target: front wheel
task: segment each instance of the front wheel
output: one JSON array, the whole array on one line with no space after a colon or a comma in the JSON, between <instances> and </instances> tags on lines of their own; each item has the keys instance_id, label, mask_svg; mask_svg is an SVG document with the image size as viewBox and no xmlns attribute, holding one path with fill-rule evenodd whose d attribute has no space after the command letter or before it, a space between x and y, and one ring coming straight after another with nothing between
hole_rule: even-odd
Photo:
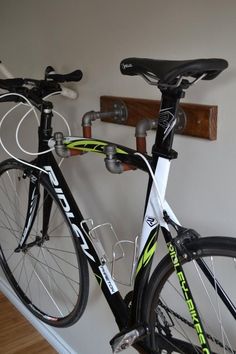
<instances>
[{"instance_id":1,"label":"front wheel","mask_svg":"<svg viewBox=\"0 0 236 354\"><path fill-rule=\"evenodd\" d=\"M200 322L186 292L186 287L182 280L182 274L176 274L169 254L162 260L153 273L147 290L144 317L151 329L151 333L148 346L152 348L152 353L169 354L194 354L198 353L207 354L236 354L236 239L225 237L208 237L199 239L186 245L191 260L181 259L183 270L192 293L200 318ZM204 340L204 335L211 349L202 349L200 342ZM205 334L201 335L202 327L204 328ZM211 276L209 282L209 272Z\"/></svg>"},{"instance_id":2,"label":"front wheel","mask_svg":"<svg viewBox=\"0 0 236 354\"><path fill-rule=\"evenodd\" d=\"M32 173L28 167L11 159L0 163L0 263L6 276L19 298L30 311L42 321L52 326L65 327L73 324L83 313L88 298L88 269L86 259L78 245L78 240L65 216L64 210L48 180L44 175L38 176ZM23 248L21 243L27 232L30 233ZM30 188L34 190L29 201ZM27 217L32 212L33 217Z\"/></svg>"}]
</instances>

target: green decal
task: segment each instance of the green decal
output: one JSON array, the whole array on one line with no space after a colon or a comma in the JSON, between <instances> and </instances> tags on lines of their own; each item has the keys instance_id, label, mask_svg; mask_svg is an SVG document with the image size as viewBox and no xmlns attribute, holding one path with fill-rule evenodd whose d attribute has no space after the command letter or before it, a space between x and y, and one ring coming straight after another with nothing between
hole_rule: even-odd
<instances>
[{"instance_id":1,"label":"green decal","mask_svg":"<svg viewBox=\"0 0 236 354\"><path fill-rule=\"evenodd\" d=\"M94 273L98 281L100 288L102 285L102 278L98 275Z\"/></svg>"},{"instance_id":2,"label":"green decal","mask_svg":"<svg viewBox=\"0 0 236 354\"><path fill-rule=\"evenodd\" d=\"M92 152L103 153L104 147L108 145L108 143L102 141L89 139L90 140L82 139L84 140L79 140L71 142L65 142L67 148L72 149L76 149L87 152ZM117 148L116 151L116 153L124 154L128 154L127 152L119 148Z\"/></svg>"},{"instance_id":3,"label":"green decal","mask_svg":"<svg viewBox=\"0 0 236 354\"><path fill-rule=\"evenodd\" d=\"M201 323L192 297L191 292L188 286L187 281L181 267L176 250L172 243L167 244L169 252L174 267L178 277L182 291L183 291L184 297L190 314L193 322L194 327L197 333L199 341L202 347L203 353L210 354L210 353L209 349L205 346L207 346L207 341L205 337Z\"/></svg>"},{"instance_id":4,"label":"green decal","mask_svg":"<svg viewBox=\"0 0 236 354\"><path fill-rule=\"evenodd\" d=\"M137 267L136 274L137 275L141 268L146 266L148 264L152 257L155 252L157 244L156 240L154 244L152 244L154 239L156 238L156 231L155 233L148 244L145 250L144 249L144 253L139 262Z\"/></svg>"}]
</instances>

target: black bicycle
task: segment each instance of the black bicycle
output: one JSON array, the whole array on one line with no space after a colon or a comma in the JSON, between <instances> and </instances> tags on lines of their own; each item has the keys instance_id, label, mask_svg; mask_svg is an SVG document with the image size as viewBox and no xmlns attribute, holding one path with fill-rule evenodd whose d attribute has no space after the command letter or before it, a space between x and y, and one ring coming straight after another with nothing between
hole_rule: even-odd
<instances>
[{"instance_id":1,"label":"black bicycle","mask_svg":"<svg viewBox=\"0 0 236 354\"><path fill-rule=\"evenodd\" d=\"M59 131L53 135L51 124L53 105L43 97L61 91L60 83L64 81L79 81L82 75L79 71L65 76L56 74L47 68L45 80L14 79L0 80L0 86L11 94L1 96L2 100L25 102L25 96L28 102L41 111L38 133L38 155L31 163L9 159L0 163L0 220L1 224L0 243L0 261L7 278L24 305L38 318L49 325L60 327L70 326L80 318L86 306L89 288L88 262L115 317L119 332L111 341L114 354L132 346L140 353L182 353L186 354L205 353L236 353L235 322L236 318L236 287L234 277L236 266L236 239L228 237L201 237L195 230L181 225L165 199L165 194L171 160L178 158L172 146L179 102L188 88L199 80L211 80L218 76L228 65L224 59L204 59L181 61L171 61L131 58L121 61L121 72L126 75L140 75L150 84L157 86L162 94L162 102L156 126L156 136L151 156L143 152L139 144L137 150L91 137L91 126L94 116L83 120L84 137L63 136ZM131 267L131 277L134 281L133 290L123 298L114 279L114 264L123 257L124 245L116 236L111 224L94 225L93 219L84 219L53 155L52 149L62 158L92 152L104 156L105 166L112 174L138 169L149 175L141 236L134 241L134 254ZM151 268L160 229L167 246L167 253L152 272ZM99 234L108 229L115 239L110 257L106 254L106 246Z\"/></svg>"}]
</instances>

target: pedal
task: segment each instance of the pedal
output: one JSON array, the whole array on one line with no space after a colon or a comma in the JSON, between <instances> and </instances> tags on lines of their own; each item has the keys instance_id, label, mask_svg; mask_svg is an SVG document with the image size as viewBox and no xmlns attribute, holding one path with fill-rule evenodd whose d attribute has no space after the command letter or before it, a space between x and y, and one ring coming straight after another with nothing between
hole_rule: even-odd
<instances>
[{"instance_id":1,"label":"pedal","mask_svg":"<svg viewBox=\"0 0 236 354\"><path fill-rule=\"evenodd\" d=\"M132 330L124 331L121 332L113 338L110 342L113 352L113 354L119 353L124 350L132 346L134 343L135 342L146 334L146 330L145 328L140 326L141 327L133 328Z\"/></svg>"}]
</instances>

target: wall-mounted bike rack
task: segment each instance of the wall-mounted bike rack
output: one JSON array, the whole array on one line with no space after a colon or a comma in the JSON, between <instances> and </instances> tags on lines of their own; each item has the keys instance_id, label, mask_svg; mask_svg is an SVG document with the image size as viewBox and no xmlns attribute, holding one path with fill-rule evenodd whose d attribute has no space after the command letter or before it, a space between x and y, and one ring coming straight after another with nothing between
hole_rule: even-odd
<instances>
[{"instance_id":1,"label":"wall-mounted bike rack","mask_svg":"<svg viewBox=\"0 0 236 354\"><path fill-rule=\"evenodd\" d=\"M110 105L109 106L109 110L104 111L92 111L86 112L82 118L83 136L86 138L91 138L92 134L92 123L97 120L102 120L107 118L112 120L113 122L118 124L122 124L126 122L128 117L128 113L126 105L123 101L119 100L113 100L112 104Z\"/></svg>"},{"instance_id":2,"label":"wall-mounted bike rack","mask_svg":"<svg viewBox=\"0 0 236 354\"><path fill-rule=\"evenodd\" d=\"M217 134L217 106L213 105L204 105L189 103L181 103L180 108L179 117L181 118L182 113L182 121L180 118L178 128L175 133L179 134L211 140L216 140ZM108 112L114 111L114 106L118 102L122 102L126 108L128 113L127 119L123 120L115 120L110 116L102 117L101 121L131 126L136 126L139 121L145 119L143 118L157 119L161 101L155 100L110 96L101 96L100 99L101 112Z\"/></svg>"}]
</instances>

